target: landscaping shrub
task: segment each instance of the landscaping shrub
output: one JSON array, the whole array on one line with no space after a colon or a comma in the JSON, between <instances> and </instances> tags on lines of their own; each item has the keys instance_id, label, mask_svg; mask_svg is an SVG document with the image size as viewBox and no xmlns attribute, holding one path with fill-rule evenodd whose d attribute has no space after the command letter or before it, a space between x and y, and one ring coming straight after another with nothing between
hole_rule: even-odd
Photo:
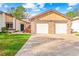
<instances>
[{"instance_id":1,"label":"landscaping shrub","mask_svg":"<svg viewBox=\"0 0 79 59\"><path fill-rule=\"evenodd\" d=\"M2 27L2 29L1 27L2 33L8 33L8 29L6 27Z\"/></svg>"}]
</instances>

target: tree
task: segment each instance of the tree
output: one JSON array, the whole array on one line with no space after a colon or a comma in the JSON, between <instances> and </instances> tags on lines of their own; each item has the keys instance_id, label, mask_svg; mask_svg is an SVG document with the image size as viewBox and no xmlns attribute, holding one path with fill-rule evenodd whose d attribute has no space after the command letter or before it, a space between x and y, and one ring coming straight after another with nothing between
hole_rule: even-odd
<instances>
[{"instance_id":1,"label":"tree","mask_svg":"<svg viewBox=\"0 0 79 59\"><path fill-rule=\"evenodd\" d=\"M31 16L31 13L29 12L24 12L24 17L22 18L27 19Z\"/></svg>"},{"instance_id":2,"label":"tree","mask_svg":"<svg viewBox=\"0 0 79 59\"><path fill-rule=\"evenodd\" d=\"M73 12L77 15L75 16L79 16L79 8L74 9Z\"/></svg>"},{"instance_id":3,"label":"tree","mask_svg":"<svg viewBox=\"0 0 79 59\"><path fill-rule=\"evenodd\" d=\"M23 18L23 14L25 10L24 7L20 6L19 6L13 11L12 16L16 18L15 21L15 32L16 30L16 19L21 20Z\"/></svg>"},{"instance_id":4,"label":"tree","mask_svg":"<svg viewBox=\"0 0 79 59\"><path fill-rule=\"evenodd\" d=\"M23 19L29 15L25 10L26 9L22 6L17 6L19 7L16 7L12 14L17 20L19 20ZM16 19L15 21L15 31L16 29ZM25 14L25 12L26 12L26 13ZM25 17L25 15L26 15L26 16Z\"/></svg>"},{"instance_id":5,"label":"tree","mask_svg":"<svg viewBox=\"0 0 79 59\"><path fill-rule=\"evenodd\" d=\"M72 18L76 16L76 14L72 11L70 11L66 13L66 15Z\"/></svg>"},{"instance_id":6,"label":"tree","mask_svg":"<svg viewBox=\"0 0 79 59\"><path fill-rule=\"evenodd\" d=\"M18 6L15 10L12 15L17 19L19 20L23 19L24 11L25 13L25 8L22 6Z\"/></svg>"},{"instance_id":7,"label":"tree","mask_svg":"<svg viewBox=\"0 0 79 59\"><path fill-rule=\"evenodd\" d=\"M15 7L7 8L6 12L7 11L6 13L11 14L15 19L15 31L16 29L16 20L26 19L30 17L29 16L32 14L30 12L26 12L28 11L22 6L17 6L19 7L13 8Z\"/></svg>"}]
</instances>

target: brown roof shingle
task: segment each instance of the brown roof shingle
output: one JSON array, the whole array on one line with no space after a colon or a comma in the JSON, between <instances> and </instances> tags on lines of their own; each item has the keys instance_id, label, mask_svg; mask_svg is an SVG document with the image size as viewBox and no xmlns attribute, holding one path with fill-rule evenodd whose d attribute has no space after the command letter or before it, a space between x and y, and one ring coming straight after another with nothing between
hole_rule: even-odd
<instances>
[{"instance_id":1,"label":"brown roof shingle","mask_svg":"<svg viewBox=\"0 0 79 59\"><path fill-rule=\"evenodd\" d=\"M52 12L60 15L66 18L71 20L71 18L55 10L48 10L44 12L37 15L30 18L29 18L31 22L32 20L33 19L42 15L46 13Z\"/></svg>"}]
</instances>

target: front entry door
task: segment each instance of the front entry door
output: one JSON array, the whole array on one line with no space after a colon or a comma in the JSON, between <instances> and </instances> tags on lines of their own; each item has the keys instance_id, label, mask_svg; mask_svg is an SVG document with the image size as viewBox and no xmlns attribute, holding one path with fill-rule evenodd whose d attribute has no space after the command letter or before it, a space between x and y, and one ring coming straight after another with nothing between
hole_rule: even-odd
<instances>
[{"instance_id":1,"label":"front entry door","mask_svg":"<svg viewBox=\"0 0 79 59\"><path fill-rule=\"evenodd\" d=\"M24 24L21 24L21 31L24 31Z\"/></svg>"}]
</instances>

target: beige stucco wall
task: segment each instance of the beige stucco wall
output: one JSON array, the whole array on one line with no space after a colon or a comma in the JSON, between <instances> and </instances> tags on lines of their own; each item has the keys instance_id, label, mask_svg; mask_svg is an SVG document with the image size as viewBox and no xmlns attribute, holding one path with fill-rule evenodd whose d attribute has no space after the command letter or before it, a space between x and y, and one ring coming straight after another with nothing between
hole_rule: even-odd
<instances>
[{"instance_id":1,"label":"beige stucco wall","mask_svg":"<svg viewBox=\"0 0 79 59\"><path fill-rule=\"evenodd\" d=\"M55 22L51 21L53 22L48 22L48 33L50 34L54 34L55 32Z\"/></svg>"},{"instance_id":2,"label":"beige stucco wall","mask_svg":"<svg viewBox=\"0 0 79 59\"><path fill-rule=\"evenodd\" d=\"M71 28L72 24L72 21L70 20L68 20L67 24L68 28L67 33L70 34L71 34L72 30Z\"/></svg>"},{"instance_id":3,"label":"beige stucco wall","mask_svg":"<svg viewBox=\"0 0 79 59\"><path fill-rule=\"evenodd\" d=\"M36 32L36 22L34 21L32 22L31 23L31 34L35 34Z\"/></svg>"},{"instance_id":4,"label":"beige stucco wall","mask_svg":"<svg viewBox=\"0 0 79 59\"><path fill-rule=\"evenodd\" d=\"M18 20L16 20L16 30L19 30L20 32L20 21Z\"/></svg>"},{"instance_id":5,"label":"beige stucco wall","mask_svg":"<svg viewBox=\"0 0 79 59\"><path fill-rule=\"evenodd\" d=\"M19 25L24 24L24 30L26 26L26 22L20 21L21 20L16 20L16 30L20 30L19 31L21 30L21 26Z\"/></svg>"},{"instance_id":6,"label":"beige stucco wall","mask_svg":"<svg viewBox=\"0 0 79 59\"><path fill-rule=\"evenodd\" d=\"M13 17L11 15L5 14L6 22L13 22Z\"/></svg>"},{"instance_id":7,"label":"beige stucco wall","mask_svg":"<svg viewBox=\"0 0 79 59\"><path fill-rule=\"evenodd\" d=\"M45 14L41 16L37 17L37 19L44 20L56 20L54 21L58 20L62 20L64 21L68 20L68 19L58 14L54 13L49 13L51 14Z\"/></svg>"},{"instance_id":8,"label":"beige stucco wall","mask_svg":"<svg viewBox=\"0 0 79 59\"><path fill-rule=\"evenodd\" d=\"M0 31L1 33L1 28L6 26L5 14L3 13L1 14L0 15Z\"/></svg>"}]
</instances>

